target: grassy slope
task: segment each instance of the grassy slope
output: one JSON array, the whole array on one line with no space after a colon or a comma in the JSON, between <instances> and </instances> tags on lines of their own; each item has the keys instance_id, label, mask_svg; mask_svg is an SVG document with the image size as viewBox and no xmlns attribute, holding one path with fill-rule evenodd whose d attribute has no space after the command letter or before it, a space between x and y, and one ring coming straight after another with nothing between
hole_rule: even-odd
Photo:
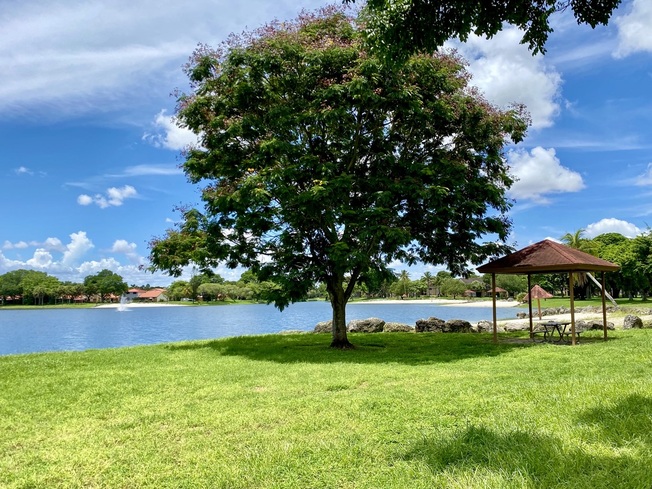
<instances>
[{"instance_id":1,"label":"grassy slope","mask_svg":"<svg viewBox=\"0 0 652 489\"><path fill-rule=\"evenodd\" d=\"M494 346L487 335L397 334L350 335L358 348L353 351L329 351L326 335L259 336L121 349L0 357L0 487L34 487L387 488L651 487L652 483L652 330L614 331L609 342L587 340L578 347L511 342L507 336Z\"/></svg>"}]
</instances>

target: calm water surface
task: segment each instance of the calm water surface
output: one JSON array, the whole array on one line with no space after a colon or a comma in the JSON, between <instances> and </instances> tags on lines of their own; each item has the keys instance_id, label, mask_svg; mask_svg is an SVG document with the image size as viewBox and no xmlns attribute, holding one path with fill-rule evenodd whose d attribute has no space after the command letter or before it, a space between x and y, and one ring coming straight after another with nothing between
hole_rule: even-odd
<instances>
[{"instance_id":1,"label":"calm water surface","mask_svg":"<svg viewBox=\"0 0 652 489\"><path fill-rule=\"evenodd\" d=\"M204 307L165 307L133 308L122 312L112 308L22 310L0 309L0 355L52 351L96 349L245 335L275 333L285 330L312 331L316 323L331 319L331 305L325 301L293 304L281 313L271 305L243 305ZM451 307L428 304L388 304L355 303L347 305L347 320L377 317L389 322L400 322L414 325L416 320L433 316L443 319L464 319L474 323L482 319L491 320L492 313L491 308ZM497 309L498 319L515 318L516 308Z\"/></svg>"}]
</instances>

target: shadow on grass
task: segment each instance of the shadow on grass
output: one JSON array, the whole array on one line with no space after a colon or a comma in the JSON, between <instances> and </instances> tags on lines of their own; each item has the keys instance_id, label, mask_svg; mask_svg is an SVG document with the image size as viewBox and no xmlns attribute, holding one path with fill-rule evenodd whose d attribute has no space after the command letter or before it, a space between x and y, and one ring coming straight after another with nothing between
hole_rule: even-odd
<instances>
[{"instance_id":1,"label":"shadow on grass","mask_svg":"<svg viewBox=\"0 0 652 489\"><path fill-rule=\"evenodd\" d=\"M580 422L591 425L598 428L601 437L604 442L614 446L621 447L641 446L652 453L652 399L638 394L632 394L614 405L608 406L602 406L582 413L578 418Z\"/></svg>"},{"instance_id":2,"label":"shadow on grass","mask_svg":"<svg viewBox=\"0 0 652 489\"><path fill-rule=\"evenodd\" d=\"M519 348L531 347L532 343L517 343L505 342L493 344L490 335L478 334L452 334L377 333L373 334L348 334L349 338L356 348L351 350L329 349L330 335L314 334L244 336L205 341L167 345L167 348L175 350L190 349L213 349L226 356L239 356L258 361L271 361L281 363L356 363L360 364L395 363L414 365L452 362L471 358L494 357Z\"/></svg>"},{"instance_id":3,"label":"shadow on grass","mask_svg":"<svg viewBox=\"0 0 652 489\"><path fill-rule=\"evenodd\" d=\"M626 452L615 452L598 455L584 448L571 448L559 437L518 431L497 433L485 427L470 427L445 441L425 438L417 443L400 458L407 461L422 461L435 473L445 473L454 478L464 477L491 480L501 479L511 487L565 487L584 488L607 487L651 487L652 479L649 469L650 459L649 452L634 454Z\"/></svg>"},{"instance_id":4,"label":"shadow on grass","mask_svg":"<svg viewBox=\"0 0 652 489\"><path fill-rule=\"evenodd\" d=\"M652 473L649 468L652 462L652 399L632 394L614 406L599 407L579 414L576 418L570 415L570 423L578 422L589 429L574 429L568 434L558 436L525 431L497 432L484 426L468 426L447 437L437 434L422 438L398 458L408 461L419 461L426 464L435 473L447 473L452 476L464 474L471 476L477 472L509 480L515 475L525 481L528 487L626 487L647 488L652 487ZM562 420L560 427L569 425Z\"/></svg>"}]
</instances>

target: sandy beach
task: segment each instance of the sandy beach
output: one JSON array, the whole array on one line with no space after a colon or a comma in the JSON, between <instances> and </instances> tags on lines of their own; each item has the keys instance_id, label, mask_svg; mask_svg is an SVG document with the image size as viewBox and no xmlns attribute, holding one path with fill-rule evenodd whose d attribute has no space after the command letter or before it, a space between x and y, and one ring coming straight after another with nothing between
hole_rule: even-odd
<instances>
[{"instance_id":1,"label":"sandy beach","mask_svg":"<svg viewBox=\"0 0 652 489\"><path fill-rule=\"evenodd\" d=\"M168 303L164 302L153 302L149 303L136 302L132 303L125 304L117 303L103 304L99 304L94 308L112 308L116 309L122 306L129 309L138 308L166 307L186 307L186 305L177 303L173 304Z\"/></svg>"},{"instance_id":2,"label":"sandy beach","mask_svg":"<svg viewBox=\"0 0 652 489\"><path fill-rule=\"evenodd\" d=\"M356 304L426 304L438 305L456 307L467 307L492 308L492 301L455 300L447 299L430 299L416 300L380 299L378 300L373 300L356 302ZM129 308L164 307L184 307L187 305L176 303L172 304L164 302L132 302L125 305ZM495 305L499 308L514 307L519 305L517 301L498 300ZM108 304L98 304L95 308L117 308L122 305L119 303L112 303Z\"/></svg>"},{"instance_id":3,"label":"sandy beach","mask_svg":"<svg viewBox=\"0 0 652 489\"><path fill-rule=\"evenodd\" d=\"M430 299L426 300L376 300L360 302L356 302L356 304L428 304L455 307L474 307L491 309L493 301L436 299ZM538 317L535 310L533 320L534 324L547 321L570 321L571 317L570 313L543 316L541 320ZM575 320L595 320L602 321L602 312L575 312ZM524 326L529 324L529 319L525 318L521 319L513 318L514 319L498 320L498 325L503 327L509 324L513 326L520 325ZM625 314L613 314L609 313L607 316L607 321L614 324L615 328L622 328ZM520 304L516 301L497 300L496 305L497 308L502 308L515 307ZM652 322L652 315L639 315L644 322ZM523 309L522 312L527 312L527 309Z\"/></svg>"},{"instance_id":4,"label":"sandy beach","mask_svg":"<svg viewBox=\"0 0 652 489\"><path fill-rule=\"evenodd\" d=\"M455 307L492 308L492 301L462 300L438 299L416 300L412 299L404 300L380 299L356 302L356 304L362 305L369 304L394 304L398 305L405 304L428 304ZM127 304L126 309L168 307L186 307L186 305L177 303L172 304L164 302L136 302ZM546 315L540 321L535 312L534 323L553 320L560 321L570 321L570 314ZM575 316L575 320L602 320L601 313L576 312ZM608 314L607 320L612 323L617 329L622 327L624 315L620 314ZM499 320L498 324L503 327L509 323L514 326L518 324L524 325L529 324L529 319L514 319ZM508 308L515 307L519 305L517 301L498 300L496 303L497 308ZM116 309L120 307L121 303L112 303L110 304L99 304L94 308L111 308ZM652 321L652 315L642 315L641 318L645 321Z\"/></svg>"},{"instance_id":5,"label":"sandy beach","mask_svg":"<svg viewBox=\"0 0 652 489\"><path fill-rule=\"evenodd\" d=\"M490 308L492 307L492 301L457 300L445 299L426 299L416 300L378 299L380 300L375 300L356 302L356 304L427 304L456 307L467 307ZM495 302L497 308L515 307L520 304L516 301L499 300Z\"/></svg>"}]
</instances>

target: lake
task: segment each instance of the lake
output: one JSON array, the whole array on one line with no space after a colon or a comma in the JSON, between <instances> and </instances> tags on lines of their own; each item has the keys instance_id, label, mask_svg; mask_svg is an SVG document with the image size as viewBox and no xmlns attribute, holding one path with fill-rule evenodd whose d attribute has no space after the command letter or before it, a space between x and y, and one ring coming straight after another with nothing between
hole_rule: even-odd
<instances>
[{"instance_id":1,"label":"lake","mask_svg":"<svg viewBox=\"0 0 652 489\"><path fill-rule=\"evenodd\" d=\"M246 305L191 307L136 307L121 311L111 308L71 309L15 310L0 307L0 355L53 351L80 350L118 347L256 334L275 333L286 330L312 331L318 322L331 319L330 303L324 302L295 303L282 312L270 305ZM399 322L414 325L418 319L432 317L443 319L464 319L473 323L483 319L492 320L491 307L456 307L438 305L425 302L421 304L392 304L352 303L347 306L347 320L378 317L388 322ZM499 308L496 313L499 319L513 318L518 310L514 308Z\"/></svg>"}]
</instances>

